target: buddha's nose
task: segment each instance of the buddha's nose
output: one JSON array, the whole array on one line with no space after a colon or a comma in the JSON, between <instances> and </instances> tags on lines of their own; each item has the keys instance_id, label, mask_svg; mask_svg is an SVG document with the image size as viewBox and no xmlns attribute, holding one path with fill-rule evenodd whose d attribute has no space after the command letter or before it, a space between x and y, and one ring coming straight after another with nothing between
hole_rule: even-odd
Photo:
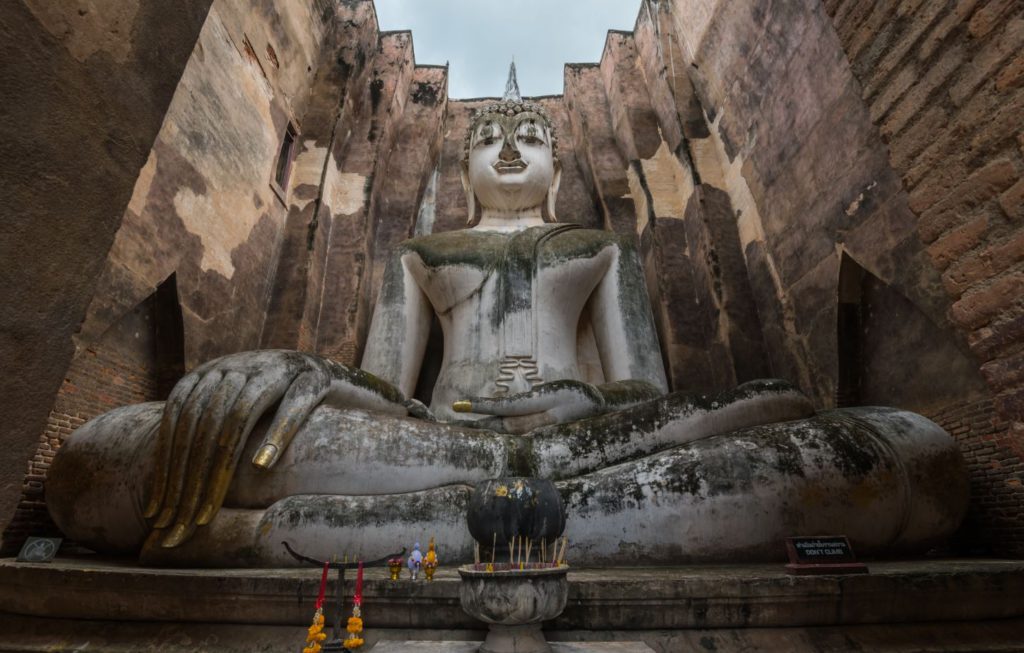
<instances>
[{"instance_id":1,"label":"buddha's nose","mask_svg":"<svg viewBox=\"0 0 1024 653\"><path fill-rule=\"evenodd\" d=\"M514 142L506 138L502 149L499 155L500 161L510 162L515 161L521 158L521 155Z\"/></svg>"}]
</instances>

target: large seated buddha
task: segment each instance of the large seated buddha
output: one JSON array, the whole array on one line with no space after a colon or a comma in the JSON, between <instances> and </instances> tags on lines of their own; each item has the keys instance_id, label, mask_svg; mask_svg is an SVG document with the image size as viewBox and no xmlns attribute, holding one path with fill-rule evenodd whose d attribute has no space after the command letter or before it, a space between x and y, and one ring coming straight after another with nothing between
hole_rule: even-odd
<instances>
[{"instance_id":1,"label":"large seated buddha","mask_svg":"<svg viewBox=\"0 0 1024 653\"><path fill-rule=\"evenodd\" d=\"M435 536L449 560L470 557L472 547L464 512L474 483L504 475L552 478L565 500L574 557L587 562L623 564L779 559L786 535L843 533L863 555L922 549L956 529L967 507L967 477L957 445L941 428L919 415L894 409L868 408L815 412L809 400L784 380L754 381L717 396L669 394L636 245L612 233L555 222L554 208L560 173L551 123L540 106L509 96L476 113L466 143L464 180L469 200L470 228L406 240L390 258L360 369L307 353L273 350L239 353L207 362L182 378L166 402L127 406L99 416L73 433L55 458L45 492L52 517L68 537L101 551L132 554L153 565L276 566L294 564L281 542L323 559L342 551L374 558L416 539ZM434 315L444 332L443 361L429 407L412 400Z\"/></svg>"}]
</instances>

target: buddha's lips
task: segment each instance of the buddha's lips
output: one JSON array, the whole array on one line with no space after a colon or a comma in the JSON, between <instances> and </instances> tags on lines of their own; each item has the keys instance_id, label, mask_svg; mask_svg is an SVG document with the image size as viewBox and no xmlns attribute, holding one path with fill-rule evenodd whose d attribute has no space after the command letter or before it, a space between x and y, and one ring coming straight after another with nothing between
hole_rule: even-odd
<instances>
[{"instance_id":1,"label":"buddha's lips","mask_svg":"<svg viewBox=\"0 0 1024 653\"><path fill-rule=\"evenodd\" d=\"M493 164L493 168L500 174L504 174L518 172L525 170L528 164L520 158L511 162L499 160Z\"/></svg>"}]
</instances>

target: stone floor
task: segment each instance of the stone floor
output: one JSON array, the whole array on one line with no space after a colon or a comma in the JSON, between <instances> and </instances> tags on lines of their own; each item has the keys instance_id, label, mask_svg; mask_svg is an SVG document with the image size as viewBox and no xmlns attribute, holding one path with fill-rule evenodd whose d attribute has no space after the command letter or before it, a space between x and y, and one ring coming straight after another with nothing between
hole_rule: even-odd
<instances>
[{"instance_id":1,"label":"stone floor","mask_svg":"<svg viewBox=\"0 0 1024 653\"><path fill-rule=\"evenodd\" d=\"M380 641L371 649L376 653L476 653L481 643L477 642L441 641L406 640L402 641ZM551 644L552 653L653 653L652 649L647 645L641 642L556 642Z\"/></svg>"},{"instance_id":2,"label":"stone floor","mask_svg":"<svg viewBox=\"0 0 1024 653\"><path fill-rule=\"evenodd\" d=\"M569 573L570 600L562 617L545 625L549 641L643 641L660 653L687 651L744 651L773 650L816 651L1024 651L1024 560L934 560L869 562L870 575L798 577L785 575L782 565L736 565L657 568L578 569ZM319 580L319 570L162 570L93 558L60 558L49 564L16 563L13 559L0 559L0 651L158 651L168 653L191 650L256 651L294 650L291 644L304 638ZM368 569L363 597L368 642L411 640L481 640L483 627L463 613L458 603L457 571L442 567L434 581L389 581L383 569ZM346 582L346 596L351 594L352 574Z\"/></svg>"}]
</instances>

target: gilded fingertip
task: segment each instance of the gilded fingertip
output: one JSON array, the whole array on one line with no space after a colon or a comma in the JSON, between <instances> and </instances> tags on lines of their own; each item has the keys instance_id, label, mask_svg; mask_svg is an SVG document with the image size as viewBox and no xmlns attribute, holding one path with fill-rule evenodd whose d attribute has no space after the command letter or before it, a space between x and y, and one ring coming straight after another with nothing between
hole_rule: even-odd
<instances>
[{"instance_id":1,"label":"gilded fingertip","mask_svg":"<svg viewBox=\"0 0 1024 653\"><path fill-rule=\"evenodd\" d=\"M258 451L252 460L253 466L261 470L268 470L276 460L278 453L278 447L271 444L266 444Z\"/></svg>"},{"instance_id":2,"label":"gilded fingertip","mask_svg":"<svg viewBox=\"0 0 1024 653\"><path fill-rule=\"evenodd\" d=\"M174 518L175 514L175 509L172 507L166 507L160 514L154 524L153 527L157 529L163 529L170 525Z\"/></svg>"},{"instance_id":3,"label":"gilded fingertip","mask_svg":"<svg viewBox=\"0 0 1024 653\"><path fill-rule=\"evenodd\" d=\"M173 548L178 546L186 539L187 533L187 527L183 524L177 524L164 539L161 543L161 547L166 548Z\"/></svg>"},{"instance_id":4,"label":"gilded fingertip","mask_svg":"<svg viewBox=\"0 0 1024 653\"><path fill-rule=\"evenodd\" d=\"M146 508L143 514L144 518L150 519L157 515L160 509L160 503L154 500L153 500L148 503Z\"/></svg>"},{"instance_id":5,"label":"gilded fingertip","mask_svg":"<svg viewBox=\"0 0 1024 653\"><path fill-rule=\"evenodd\" d=\"M215 510L213 504L206 504L200 512L196 520L197 525L204 526L208 524L212 519L216 511Z\"/></svg>"},{"instance_id":6,"label":"gilded fingertip","mask_svg":"<svg viewBox=\"0 0 1024 653\"><path fill-rule=\"evenodd\" d=\"M455 401L452 405L452 411L460 413L467 413L472 412L473 408L472 402L468 400L461 400Z\"/></svg>"}]
</instances>

